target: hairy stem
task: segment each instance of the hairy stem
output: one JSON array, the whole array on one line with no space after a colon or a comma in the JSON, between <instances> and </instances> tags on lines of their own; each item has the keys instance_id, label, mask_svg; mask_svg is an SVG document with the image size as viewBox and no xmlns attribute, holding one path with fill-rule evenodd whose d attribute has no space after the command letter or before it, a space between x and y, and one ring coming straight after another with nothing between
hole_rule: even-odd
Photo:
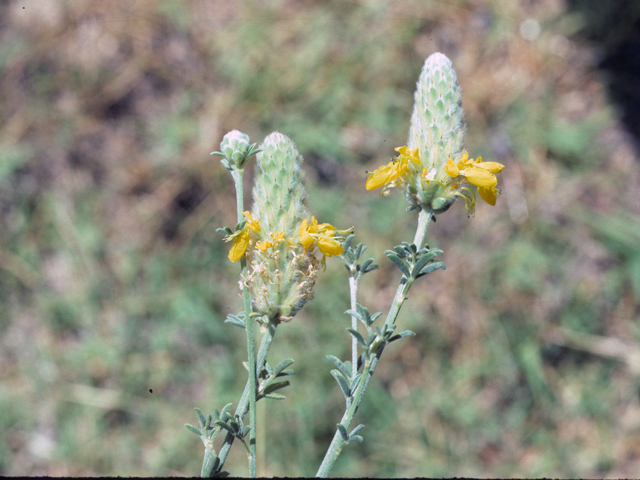
<instances>
[{"instance_id":1,"label":"hairy stem","mask_svg":"<svg viewBox=\"0 0 640 480\"><path fill-rule=\"evenodd\" d=\"M248 384L250 388L249 393L249 403L250 423L249 452L248 457L250 478L256 478L256 398L257 394L256 390L257 386L256 377L256 363L254 347L253 330L253 322L250 318L251 309L250 300L250 293L243 281L243 294L244 314L247 340L247 351L249 374ZM236 201L238 222L242 222L244 207L243 182L243 169L234 169L232 173L235 184L236 192ZM244 255L241 260L241 278L247 277L247 269L246 258Z\"/></svg>"},{"instance_id":2,"label":"hairy stem","mask_svg":"<svg viewBox=\"0 0 640 480\"><path fill-rule=\"evenodd\" d=\"M275 334L276 326L273 322L269 322L263 335L257 356L257 370L261 371L264 367L267 355ZM228 455L235 438L232 434L228 433L225 438L217 456L219 462L216 470L209 469L207 472L203 472L202 476L210 477L221 471ZM250 379L246 385L234 414L244 418L249 410L251 391Z\"/></svg>"},{"instance_id":3,"label":"hairy stem","mask_svg":"<svg viewBox=\"0 0 640 480\"><path fill-rule=\"evenodd\" d=\"M353 276L349 276L350 300L350 306L351 310L356 311L357 279ZM352 379L357 373L358 347L358 343L356 338L352 335ZM357 330L358 325L356 316L351 316L351 325L352 329Z\"/></svg>"},{"instance_id":4,"label":"hairy stem","mask_svg":"<svg viewBox=\"0 0 640 480\"><path fill-rule=\"evenodd\" d=\"M354 416L363 398L368 385L383 351L385 345L382 345L373 357L366 360L363 371L362 378L351 401L340 422L348 432ZM342 450L346 442L337 429L316 475L316 477L326 478L329 474ZM395 323L402 305L415 279L403 276L383 326L389 326ZM414 242L419 250L424 245L428 225L432 215L431 211L421 210Z\"/></svg>"}]
</instances>

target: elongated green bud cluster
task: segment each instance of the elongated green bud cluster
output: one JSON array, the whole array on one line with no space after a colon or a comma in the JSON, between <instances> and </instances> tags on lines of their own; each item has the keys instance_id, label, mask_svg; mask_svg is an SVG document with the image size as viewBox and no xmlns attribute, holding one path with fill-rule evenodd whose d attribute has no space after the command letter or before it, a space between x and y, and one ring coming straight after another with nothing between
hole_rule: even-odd
<instances>
[{"instance_id":1,"label":"elongated green bud cluster","mask_svg":"<svg viewBox=\"0 0 640 480\"><path fill-rule=\"evenodd\" d=\"M457 81L457 75L450 60L442 53L434 53L427 58L420 75L414 97L414 106L409 133L408 146L410 150L417 148L423 168L423 181L414 183L415 188L408 188L407 197L411 203L429 208L436 213L440 213L448 209L458 195L459 181L454 189L445 168L449 158L459 159L463 156L465 126L463 122L463 109L461 105L461 89Z\"/></svg>"},{"instance_id":2,"label":"elongated green bud cluster","mask_svg":"<svg viewBox=\"0 0 640 480\"><path fill-rule=\"evenodd\" d=\"M457 81L456 73L450 60L444 55L440 53L434 53L427 58L421 72L414 97L415 102L411 120L408 142L409 149L418 148L421 161L426 168L430 171L435 168L437 172L443 171L448 159L462 156L464 141L463 109L461 105L461 89Z\"/></svg>"},{"instance_id":3,"label":"elongated green bud cluster","mask_svg":"<svg viewBox=\"0 0 640 480\"><path fill-rule=\"evenodd\" d=\"M253 216L260 220L262 228L271 232L284 232L286 238L290 238L295 235L302 220L309 217L308 197L304 184L304 173L301 166L303 160L292 141L286 136L278 132L274 132L266 137L261 147L262 151L257 156L253 197L254 202L252 212Z\"/></svg>"},{"instance_id":4,"label":"elongated green bud cluster","mask_svg":"<svg viewBox=\"0 0 640 480\"><path fill-rule=\"evenodd\" d=\"M266 138L257 157L253 200L252 216L259 222L260 229L258 233L261 240L256 243L256 248L246 251L250 272L246 282L251 292L256 310L274 321L289 321L312 296L316 278L318 261L314 255L310 254L300 242L299 228L309 217L308 198L304 183L304 173L301 167L302 159L291 139L275 131Z\"/></svg>"},{"instance_id":5,"label":"elongated green bud cluster","mask_svg":"<svg viewBox=\"0 0 640 480\"><path fill-rule=\"evenodd\" d=\"M498 194L496 173L500 172L505 166L497 162L483 162L481 157L473 160L464 149L464 134L465 128L461 103L461 91L451 61L442 53L435 53L427 58L418 81L407 146L395 148L399 156L368 174L366 185L367 191L384 187L381 192L386 195L391 187L402 187L410 204L409 210L418 209L435 214L443 213L460 197L464 198L470 215L474 214L476 194L468 185L475 186L481 198L491 205L495 205Z\"/></svg>"}]
</instances>

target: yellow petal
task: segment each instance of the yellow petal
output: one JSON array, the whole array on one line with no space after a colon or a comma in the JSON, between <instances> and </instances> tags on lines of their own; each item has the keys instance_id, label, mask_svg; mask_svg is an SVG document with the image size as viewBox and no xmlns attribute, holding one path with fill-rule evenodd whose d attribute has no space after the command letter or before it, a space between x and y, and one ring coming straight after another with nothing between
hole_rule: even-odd
<instances>
[{"instance_id":1,"label":"yellow petal","mask_svg":"<svg viewBox=\"0 0 640 480\"><path fill-rule=\"evenodd\" d=\"M497 162L485 162L474 165L477 166L475 167L481 168L490 172L494 174L498 173L504 169L504 165L501 164Z\"/></svg>"},{"instance_id":2,"label":"yellow petal","mask_svg":"<svg viewBox=\"0 0 640 480\"><path fill-rule=\"evenodd\" d=\"M417 165L421 164L419 154L419 150L420 149L416 148L411 152L410 158L412 163L413 163L416 165Z\"/></svg>"},{"instance_id":3,"label":"yellow petal","mask_svg":"<svg viewBox=\"0 0 640 480\"><path fill-rule=\"evenodd\" d=\"M247 220L247 222L245 226L246 229L247 227L256 232L260 230L259 221L259 220L253 218L250 212L246 210L243 214Z\"/></svg>"},{"instance_id":4,"label":"yellow petal","mask_svg":"<svg viewBox=\"0 0 640 480\"><path fill-rule=\"evenodd\" d=\"M373 190L378 188L392 181L395 173L395 168L393 162L392 163L382 166L370 173L365 186L367 190Z\"/></svg>"},{"instance_id":5,"label":"yellow petal","mask_svg":"<svg viewBox=\"0 0 640 480\"><path fill-rule=\"evenodd\" d=\"M462 158L457 162L457 166L459 170L461 170L470 166L474 163L468 159L468 152L464 151Z\"/></svg>"},{"instance_id":6,"label":"yellow petal","mask_svg":"<svg viewBox=\"0 0 640 480\"><path fill-rule=\"evenodd\" d=\"M445 167L446 172L449 176L454 178L458 176L460 172L459 173L459 169L455 166L452 158L450 158L447 163Z\"/></svg>"},{"instance_id":7,"label":"yellow petal","mask_svg":"<svg viewBox=\"0 0 640 480\"><path fill-rule=\"evenodd\" d=\"M250 235L248 231L243 230L235 239L229 252L228 257L232 262L239 260L244 255L249 244L250 239Z\"/></svg>"},{"instance_id":8,"label":"yellow petal","mask_svg":"<svg viewBox=\"0 0 640 480\"><path fill-rule=\"evenodd\" d=\"M343 247L337 241L330 237L324 235L319 237L318 242L318 246L320 250L324 255L328 256L339 255L343 253Z\"/></svg>"},{"instance_id":9,"label":"yellow petal","mask_svg":"<svg viewBox=\"0 0 640 480\"><path fill-rule=\"evenodd\" d=\"M325 223L318 225L318 232L323 234L327 234L327 233L332 236L334 234L332 233L336 231L336 228L330 224L326 223Z\"/></svg>"},{"instance_id":10,"label":"yellow petal","mask_svg":"<svg viewBox=\"0 0 640 480\"><path fill-rule=\"evenodd\" d=\"M496 188L492 186L493 187L478 187L478 192L481 198L487 203L493 206L495 205L497 197L497 192Z\"/></svg>"},{"instance_id":11,"label":"yellow petal","mask_svg":"<svg viewBox=\"0 0 640 480\"><path fill-rule=\"evenodd\" d=\"M277 245L270 241L260 241L256 243L256 248L265 253L267 249L275 246Z\"/></svg>"},{"instance_id":12,"label":"yellow petal","mask_svg":"<svg viewBox=\"0 0 640 480\"><path fill-rule=\"evenodd\" d=\"M310 248L314 241L314 239L307 230L307 219L304 219L299 228L300 242L306 249Z\"/></svg>"},{"instance_id":13,"label":"yellow petal","mask_svg":"<svg viewBox=\"0 0 640 480\"><path fill-rule=\"evenodd\" d=\"M473 166L474 167L469 167L460 172L461 174L465 176L472 185L479 187L494 187L497 183L497 178L491 173L484 169Z\"/></svg>"},{"instance_id":14,"label":"yellow petal","mask_svg":"<svg viewBox=\"0 0 640 480\"><path fill-rule=\"evenodd\" d=\"M417 148L411 150L406 146L402 146L394 149L399 153L401 157L405 157L413 163L413 164L418 165L421 163L419 157L419 149Z\"/></svg>"}]
</instances>

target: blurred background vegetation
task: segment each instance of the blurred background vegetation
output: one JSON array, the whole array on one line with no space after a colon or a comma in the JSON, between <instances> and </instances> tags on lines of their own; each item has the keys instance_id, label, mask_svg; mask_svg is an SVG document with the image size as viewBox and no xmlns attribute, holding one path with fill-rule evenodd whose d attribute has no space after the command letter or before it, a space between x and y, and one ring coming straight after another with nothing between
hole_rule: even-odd
<instances>
[{"instance_id":1,"label":"blurred background vegetation","mask_svg":"<svg viewBox=\"0 0 640 480\"><path fill-rule=\"evenodd\" d=\"M206 412L237 400L247 378L241 364L246 355L243 331L222 323L227 313L238 312L237 265L229 263L217 227L235 224L234 194L228 173L211 155L226 132L237 127L258 142L275 129L291 137L304 156L312 211L319 219L344 228L352 226L382 267L363 282L360 301L374 311L387 309L399 276L382 251L413 236L415 217L398 191L387 198L364 190L365 172L387 161L406 140L415 84L425 58L437 50L450 56L458 73L468 125L467 147L471 155L505 163L497 206L478 205L476 217L468 219L461 201L431 226L427 241L442 250L447 267L416 283L398 322L418 335L388 347L355 421L366 424L364 443L346 448L332 473L338 476L635 477L640 470L640 181L635 135L639 133L638 1L442 0L232 1L6 0L0 6L0 475L194 475L200 472L203 444L182 425L195 422L194 406ZM273 362L292 356L296 373L284 402L260 403L258 468L262 475L314 475L343 410L343 398L330 375L325 353L348 358L348 296L342 263L332 259L317 285L316 298L289 324L280 327L271 356ZM226 467L236 475L246 475L246 454L236 445Z\"/></svg>"}]
</instances>

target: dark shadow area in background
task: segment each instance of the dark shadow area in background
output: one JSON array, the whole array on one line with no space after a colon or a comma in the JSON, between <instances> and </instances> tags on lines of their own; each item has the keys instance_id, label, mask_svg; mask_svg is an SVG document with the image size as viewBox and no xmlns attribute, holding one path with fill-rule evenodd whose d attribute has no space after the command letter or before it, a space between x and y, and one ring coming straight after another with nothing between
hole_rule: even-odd
<instances>
[{"instance_id":1,"label":"dark shadow area in background","mask_svg":"<svg viewBox=\"0 0 640 480\"><path fill-rule=\"evenodd\" d=\"M607 1L597 0L569 0L569 8L583 16L586 24L581 33L588 39L597 43L599 48L598 67L602 73L603 84L607 87L609 95L619 110L621 119L634 138L636 147L640 146L640 0Z\"/></svg>"}]
</instances>

